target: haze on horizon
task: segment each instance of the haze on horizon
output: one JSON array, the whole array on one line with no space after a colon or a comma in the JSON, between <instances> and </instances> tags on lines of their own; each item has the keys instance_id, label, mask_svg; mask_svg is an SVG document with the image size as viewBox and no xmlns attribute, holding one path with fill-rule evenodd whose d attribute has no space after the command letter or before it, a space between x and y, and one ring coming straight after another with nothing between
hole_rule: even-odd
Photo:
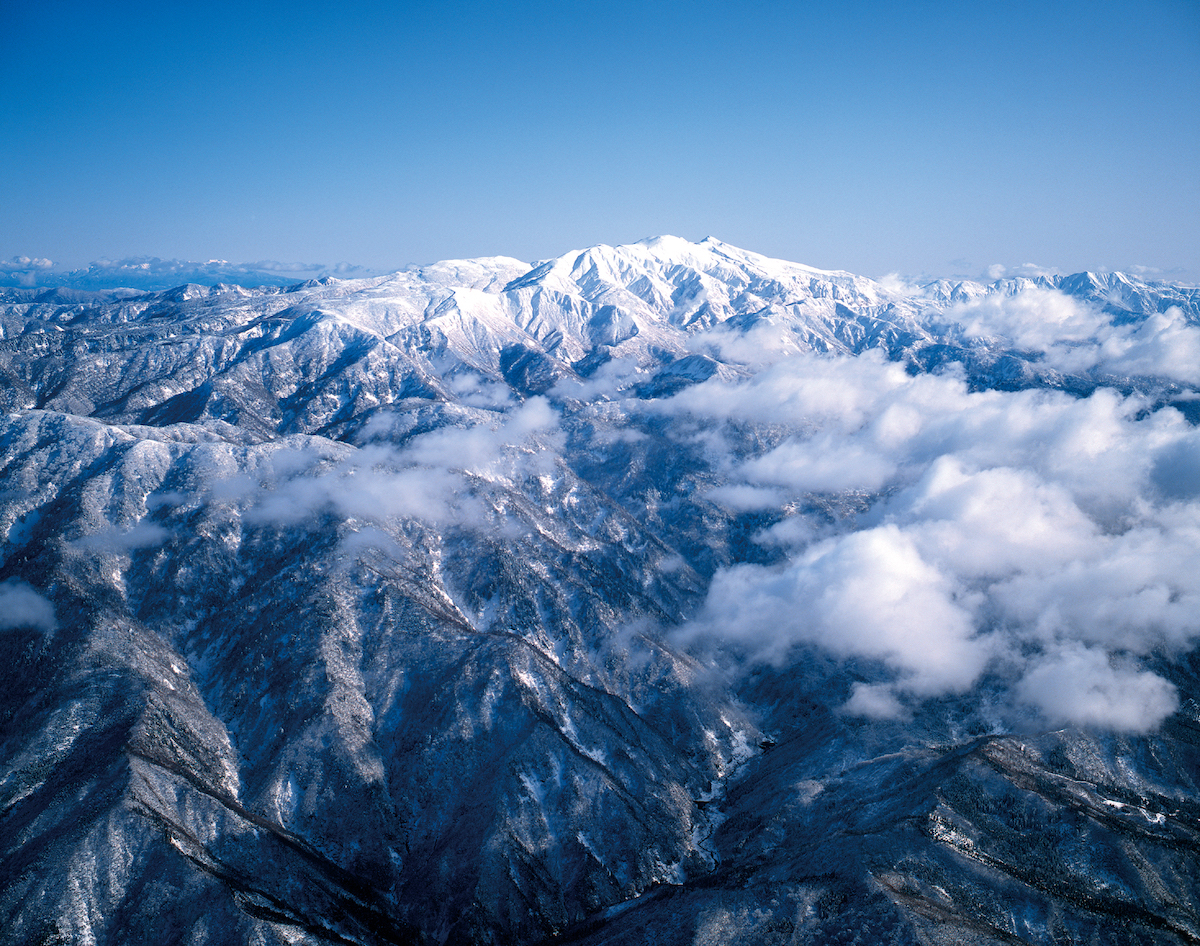
<instances>
[{"instance_id":1,"label":"haze on horizon","mask_svg":"<svg viewBox=\"0 0 1200 946\"><path fill-rule=\"evenodd\" d=\"M870 275L980 275L990 268L1115 269L1180 280L1200 277L1200 8L1187 1L887 5L667 3L359 4L352 16L329 4L242 4L166 7L135 0L106 6L55 0L7 6L0 44L1 126L0 258L37 257L75 268L103 258L271 260L333 267L342 260L380 272L437 259L500 255L537 260L595 243L621 244L668 232L697 241L708 234L770 256Z\"/></svg>"}]
</instances>

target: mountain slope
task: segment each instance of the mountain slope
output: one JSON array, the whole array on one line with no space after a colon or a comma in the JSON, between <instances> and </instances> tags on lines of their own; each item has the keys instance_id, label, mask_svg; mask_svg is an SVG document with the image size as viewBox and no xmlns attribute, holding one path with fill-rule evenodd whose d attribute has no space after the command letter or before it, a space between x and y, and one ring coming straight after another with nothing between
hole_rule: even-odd
<instances>
[{"instance_id":1,"label":"mountain slope","mask_svg":"<svg viewBox=\"0 0 1200 946\"><path fill-rule=\"evenodd\" d=\"M445 262L384 277L258 289L186 286L159 293L0 290L0 536L0 645L14 669L0 688L0 920L10 942L494 942L1192 942L1200 939L1196 778L1200 756L1195 613L1200 442L1194 430L1200 291L1113 274L900 287L770 259L718 242L661 237L622 247L594 247L530 266L507 258Z\"/></svg>"}]
</instances>

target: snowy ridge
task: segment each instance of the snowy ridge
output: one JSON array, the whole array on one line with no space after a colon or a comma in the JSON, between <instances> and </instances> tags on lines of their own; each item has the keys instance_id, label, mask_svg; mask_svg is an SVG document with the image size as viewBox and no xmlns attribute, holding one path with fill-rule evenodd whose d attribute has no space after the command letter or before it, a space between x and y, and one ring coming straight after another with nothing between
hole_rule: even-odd
<instances>
[{"instance_id":1,"label":"snowy ridge","mask_svg":"<svg viewBox=\"0 0 1200 946\"><path fill-rule=\"evenodd\" d=\"M1200 290L1114 274L911 285L776 261L720 242L660 237L620 246L595 246L532 265L505 257L442 262L385 276L253 289L188 285L161 292L0 291L0 654L15 669L0 682L0 925L10 943L638 943L1011 942L1186 943L1198 940L1200 652Z\"/></svg>"}]
</instances>

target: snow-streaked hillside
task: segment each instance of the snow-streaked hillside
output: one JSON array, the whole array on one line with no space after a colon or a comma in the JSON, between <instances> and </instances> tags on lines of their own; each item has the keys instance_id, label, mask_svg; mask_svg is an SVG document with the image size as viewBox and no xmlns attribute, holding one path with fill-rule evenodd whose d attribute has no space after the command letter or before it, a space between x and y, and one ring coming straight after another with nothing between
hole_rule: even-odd
<instances>
[{"instance_id":1,"label":"snow-streaked hillside","mask_svg":"<svg viewBox=\"0 0 1200 946\"><path fill-rule=\"evenodd\" d=\"M163 292L0 289L0 647L12 669L0 690L0 920L7 942L825 943L1193 942L1200 938L1200 712L1200 290L1113 274L908 286L774 260L719 242L661 237L619 247L596 246L532 265L506 258L443 262L382 277L258 289L186 286Z\"/></svg>"}]
</instances>

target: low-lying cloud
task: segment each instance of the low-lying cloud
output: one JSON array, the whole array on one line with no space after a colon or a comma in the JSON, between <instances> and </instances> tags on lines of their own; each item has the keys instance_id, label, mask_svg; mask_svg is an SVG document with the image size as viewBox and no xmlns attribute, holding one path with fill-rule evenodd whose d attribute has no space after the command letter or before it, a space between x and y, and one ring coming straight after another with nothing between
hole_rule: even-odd
<instances>
[{"instance_id":1,"label":"low-lying cloud","mask_svg":"<svg viewBox=\"0 0 1200 946\"><path fill-rule=\"evenodd\" d=\"M160 546L170 537L170 531L157 523L144 519L127 528L113 526L81 538L71 544L81 551L102 553L125 554L133 551Z\"/></svg>"},{"instance_id":2,"label":"low-lying cloud","mask_svg":"<svg viewBox=\"0 0 1200 946\"><path fill-rule=\"evenodd\" d=\"M57 623L53 604L26 583L12 579L0 583L0 630L9 630L27 627L50 633L56 629Z\"/></svg>"},{"instance_id":3,"label":"low-lying cloud","mask_svg":"<svg viewBox=\"0 0 1200 946\"><path fill-rule=\"evenodd\" d=\"M1190 324L1177 306L1135 322L1113 324L1110 316L1091 305L1056 290L1032 287L1014 295L995 294L951 308L945 316L959 323L966 338L1002 339L1023 350L1042 353L1047 364L1066 373L1098 372L1114 375L1165 377L1187 383L1200 383L1200 327Z\"/></svg>"},{"instance_id":4,"label":"low-lying cloud","mask_svg":"<svg viewBox=\"0 0 1200 946\"><path fill-rule=\"evenodd\" d=\"M434 525L485 525L487 516L474 493L475 481L512 481L548 470L555 457L558 434L558 415L543 397L535 397L507 411L464 411L459 423L440 427L398 444L397 416L381 413L360 434L361 447L351 448L307 439L273 452L261 468L214 483L211 495L218 500L239 502L245 507L244 518L250 523L290 526L331 510L340 518L366 524L410 519Z\"/></svg>"},{"instance_id":5,"label":"low-lying cloud","mask_svg":"<svg viewBox=\"0 0 1200 946\"><path fill-rule=\"evenodd\" d=\"M1152 729L1177 707L1174 687L1144 665L1149 658L1175 655L1200 641L1200 433L1171 407L1150 412L1148 402L1103 388L1083 400L1047 390L971 392L955 374L910 376L901 367L871 354L853 358L791 357L740 383L708 381L659 404L658 410L692 421L725 481L709 498L737 509L775 509L786 518L759 538L783 548L787 561L775 566L741 564L717 572L702 614L679 632L681 640L715 639L737 647L752 659L783 663L798 644L882 668L854 688L845 711L872 717L902 717L924 698L967 691L988 672L1005 681L1011 707L1037 712L1046 723L1098 726L1133 732ZM865 511L840 522L812 511L815 497L855 493ZM1006 310L1007 330L1053 348L1055 338L1025 324L1020 306ZM1065 334L1088 335L1090 314L1065 305L1056 310ZM773 425L780 434L752 450L736 432L748 424Z\"/></svg>"}]
</instances>

